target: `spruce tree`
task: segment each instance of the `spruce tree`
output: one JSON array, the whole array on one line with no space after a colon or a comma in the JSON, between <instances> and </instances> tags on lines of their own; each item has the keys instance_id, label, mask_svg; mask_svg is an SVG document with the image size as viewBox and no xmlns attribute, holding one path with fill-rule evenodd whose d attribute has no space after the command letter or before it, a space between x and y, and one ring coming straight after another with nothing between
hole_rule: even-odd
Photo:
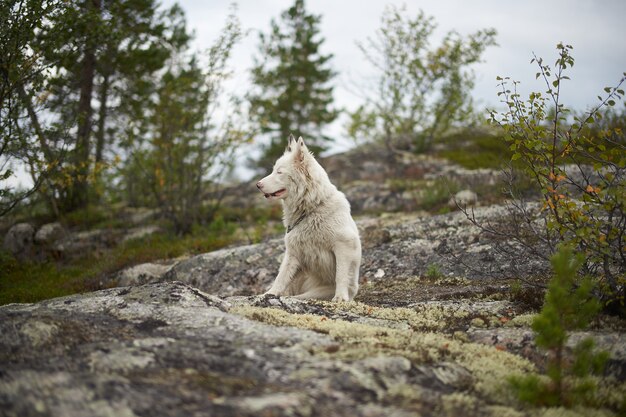
<instances>
[{"instance_id":1,"label":"spruce tree","mask_svg":"<svg viewBox=\"0 0 626 417\"><path fill-rule=\"evenodd\" d=\"M267 168L283 152L285 140L290 133L305 137L309 148L317 153L323 151L331 139L322 133L322 128L336 119L339 111L331 107L333 100L333 87L330 83L335 74L329 66L332 54L323 55L319 50L325 39L319 35L319 26L322 16L306 13L304 0L296 0L292 7L282 13L280 22L272 20L270 34L260 34L260 55L252 71L252 78L256 89L249 97L253 118L260 132L269 136L270 142L264 147L262 156L256 164L261 168Z\"/></svg>"},{"instance_id":2,"label":"spruce tree","mask_svg":"<svg viewBox=\"0 0 626 417\"><path fill-rule=\"evenodd\" d=\"M578 272L584 262L584 256L576 254L570 246L560 246L558 251L550 258L554 275L548 287L543 308L532 322L532 328L536 334L535 341L538 347L547 350L546 378L542 379L536 374L512 377L510 381L519 399L523 402L541 406L568 406L593 403L593 398L596 386L591 376L601 373L609 355L602 351L598 352L591 338L582 339L573 350L571 360L566 359L566 345L570 331L585 329L600 310L601 306L598 300L591 295L595 282L589 277L580 278Z\"/></svg>"}]
</instances>

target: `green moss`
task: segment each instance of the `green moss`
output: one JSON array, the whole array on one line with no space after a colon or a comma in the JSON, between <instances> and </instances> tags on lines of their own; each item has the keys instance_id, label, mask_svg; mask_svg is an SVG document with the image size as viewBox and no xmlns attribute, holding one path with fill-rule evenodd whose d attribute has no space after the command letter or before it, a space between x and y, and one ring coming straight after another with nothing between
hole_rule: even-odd
<instances>
[{"instance_id":1,"label":"green moss","mask_svg":"<svg viewBox=\"0 0 626 417\"><path fill-rule=\"evenodd\" d=\"M527 417L529 416L525 413L512 408L500 405L488 405L483 408L485 415L491 417Z\"/></svg>"},{"instance_id":2,"label":"green moss","mask_svg":"<svg viewBox=\"0 0 626 417\"><path fill-rule=\"evenodd\" d=\"M512 318L512 319L505 323L505 327L526 327L531 328L532 322L535 318L537 314L522 314Z\"/></svg>"},{"instance_id":3,"label":"green moss","mask_svg":"<svg viewBox=\"0 0 626 417\"><path fill-rule=\"evenodd\" d=\"M444 149L437 153L437 156L445 158L468 169L490 168L495 169L503 167L503 162L510 161L513 152L509 150L509 145L505 140L502 132L495 130L484 130L464 130L445 137L442 141L445 145Z\"/></svg>"},{"instance_id":4,"label":"green moss","mask_svg":"<svg viewBox=\"0 0 626 417\"><path fill-rule=\"evenodd\" d=\"M540 417L610 417L615 415L607 410L600 410L585 408L570 409L562 408L548 408L546 409L542 409L533 414L533 416Z\"/></svg>"}]
</instances>

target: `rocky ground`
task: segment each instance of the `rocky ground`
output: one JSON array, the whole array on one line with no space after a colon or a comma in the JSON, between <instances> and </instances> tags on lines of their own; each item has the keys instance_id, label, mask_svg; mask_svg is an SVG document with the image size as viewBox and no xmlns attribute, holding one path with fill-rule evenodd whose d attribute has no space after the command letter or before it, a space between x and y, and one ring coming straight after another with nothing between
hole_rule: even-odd
<instances>
[{"instance_id":1,"label":"rocky ground","mask_svg":"<svg viewBox=\"0 0 626 417\"><path fill-rule=\"evenodd\" d=\"M556 410L526 409L517 404L505 381L511 374L542 370L546 355L535 347L529 325L540 295L526 287L526 296L512 297L506 277L546 269L545 261L511 263L498 248L498 242L485 236L459 212L436 216L413 214L362 218L358 221L364 245L361 289L355 302L338 304L252 295L261 293L274 278L283 250L281 239L204 254L168 265L142 264L111 277L122 287L31 304L12 304L0 307L0 408L5 416L180 416L203 415L236 416L552 416ZM602 410L560 410L561 415L619 415L626 392L626 339L623 322L603 317L589 333L574 333L569 347L590 334L612 357L598 392ZM503 205L475 209L477 219L505 219L507 210Z\"/></svg>"},{"instance_id":2,"label":"rocky ground","mask_svg":"<svg viewBox=\"0 0 626 417\"><path fill-rule=\"evenodd\" d=\"M480 190L494 184L500 174L490 170L468 171L444 161L405 153L399 156L365 147L322 161L353 205L363 244L360 291L354 302L337 304L260 295L275 277L285 247L278 236L253 245L234 246L192 257L138 265L102 278L101 286L114 288L35 303L0 305L0 416L456 416L617 416L626 414L626 322L610 317L599 317L588 331L571 334L567 355L581 339L591 336L611 357L603 377L597 379L596 408L554 409L528 408L518 403L507 384L509 375L545 371L546 354L536 348L530 324L544 297L535 279L550 273L543 249L532 252L521 243L483 232L452 204L446 214L433 215L419 209L430 183L444 178L455 184L474 218L483 226L503 228L514 223L508 203L493 204ZM60 225L14 226L3 242L17 256L64 256L111 246L112 242L153 233L153 211L129 212L131 228L67 233ZM252 187L239 187L228 193L225 205L265 204L261 197L249 199ZM528 213L539 213L537 205L526 205Z\"/></svg>"}]
</instances>

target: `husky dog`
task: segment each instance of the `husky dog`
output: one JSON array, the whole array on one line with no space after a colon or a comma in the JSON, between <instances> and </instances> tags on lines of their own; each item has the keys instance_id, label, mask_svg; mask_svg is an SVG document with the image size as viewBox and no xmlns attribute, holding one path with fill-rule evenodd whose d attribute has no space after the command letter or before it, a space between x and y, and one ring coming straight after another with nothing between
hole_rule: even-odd
<instances>
[{"instance_id":1,"label":"husky dog","mask_svg":"<svg viewBox=\"0 0 626 417\"><path fill-rule=\"evenodd\" d=\"M330 181L326 172L309 151L301 137L296 141L291 134L285 152L275 163L272 173L255 184L267 199L280 199L283 207L283 221L286 228L285 241L286 251L276 279L266 294L287 295L305 299L311 298L332 300L336 302L352 300L358 291L359 270L361 259L361 245L357 227L350 213L350 206L345 196Z\"/></svg>"}]
</instances>

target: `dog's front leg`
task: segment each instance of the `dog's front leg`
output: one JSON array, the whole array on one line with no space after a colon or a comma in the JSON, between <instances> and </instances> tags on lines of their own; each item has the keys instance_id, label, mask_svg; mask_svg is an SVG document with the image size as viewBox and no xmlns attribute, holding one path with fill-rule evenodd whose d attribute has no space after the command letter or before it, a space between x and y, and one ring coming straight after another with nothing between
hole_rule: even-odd
<instances>
[{"instance_id":1,"label":"dog's front leg","mask_svg":"<svg viewBox=\"0 0 626 417\"><path fill-rule=\"evenodd\" d=\"M264 294L283 295L291 282L293 277L296 273L298 268L298 263L296 259L292 256L290 256L289 251L286 251L284 258L282 262L277 276L274 282L269 290Z\"/></svg>"},{"instance_id":2,"label":"dog's front leg","mask_svg":"<svg viewBox=\"0 0 626 417\"><path fill-rule=\"evenodd\" d=\"M332 301L336 302L345 301L350 301L354 296L358 289L358 273L360 264L361 254L360 243L358 238L345 241L338 241L335 245L334 252L336 261L335 290L335 294Z\"/></svg>"}]
</instances>

